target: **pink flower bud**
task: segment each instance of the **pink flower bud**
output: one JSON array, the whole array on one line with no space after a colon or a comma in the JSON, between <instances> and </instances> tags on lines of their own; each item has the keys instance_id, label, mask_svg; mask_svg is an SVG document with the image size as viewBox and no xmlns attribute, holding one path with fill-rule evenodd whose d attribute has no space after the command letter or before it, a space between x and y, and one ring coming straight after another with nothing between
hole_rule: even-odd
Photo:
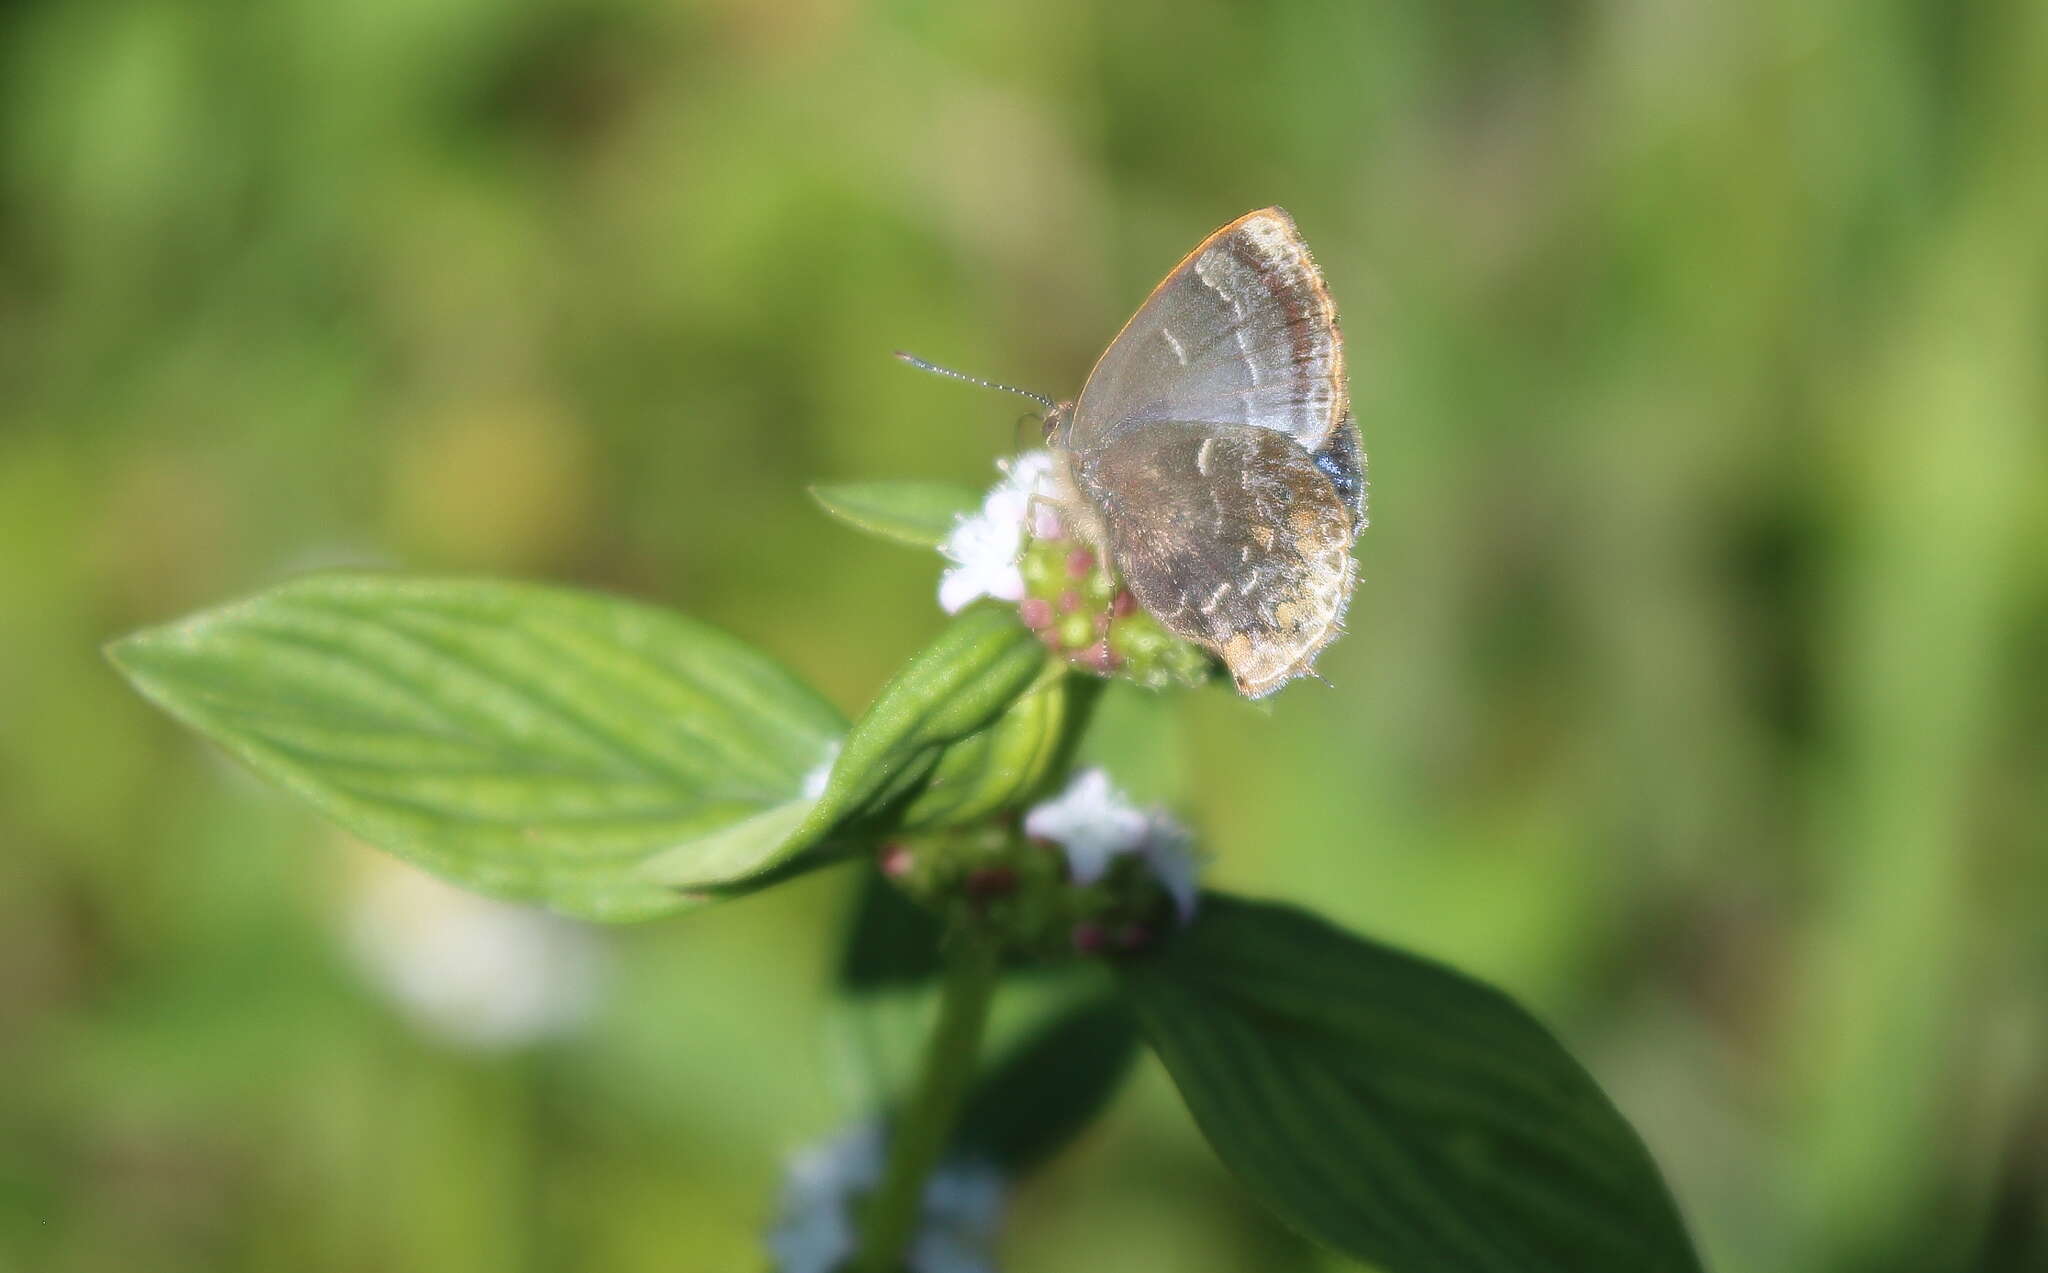
<instances>
[{"instance_id":1,"label":"pink flower bud","mask_svg":"<svg viewBox=\"0 0 2048 1273\"><path fill-rule=\"evenodd\" d=\"M1100 640L1075 655L1078 662L1099 673L1107 674L1115 670L1119 663L1119 659L1111 649L1107 640Z\"/></svg>"},{"instance_id":2,"label":"pink flower bud","mask_svg":"<svg viewBox=\"0 0 2048 1273\"><path fill-rule=\"evenodd\" d=\"M885 842L878 851L877 859L879 868L884 875L891 879L900 879L907 875L914 865L914 857L908 847L901 842Z\"/></svg>"}]
</instances>

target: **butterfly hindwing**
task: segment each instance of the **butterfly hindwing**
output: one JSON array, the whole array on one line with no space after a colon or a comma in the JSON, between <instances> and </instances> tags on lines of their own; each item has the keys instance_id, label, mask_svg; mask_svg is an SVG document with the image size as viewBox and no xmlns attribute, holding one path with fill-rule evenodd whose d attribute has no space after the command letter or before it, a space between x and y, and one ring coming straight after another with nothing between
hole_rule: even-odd
<instances>
[{"instance_id":1,"label":"butterfly hindwing","mask_svg":"<svg viewBox=\"0 0 2048 1273\"><path fill-rule=\"evenodd\" d=\"M1110 445L1072 454L1072 480L1097 514L1104 544L1136 601L1174 634L1208 648L1225 662L1243 693L1258 698L1308 670L1317 652L1337 634L1357 569L1349 551L1356 531L1350 502L1315 458L1286 434L1241 423L1155 421L1126 425Z\"/></svg>"}]
</instances>

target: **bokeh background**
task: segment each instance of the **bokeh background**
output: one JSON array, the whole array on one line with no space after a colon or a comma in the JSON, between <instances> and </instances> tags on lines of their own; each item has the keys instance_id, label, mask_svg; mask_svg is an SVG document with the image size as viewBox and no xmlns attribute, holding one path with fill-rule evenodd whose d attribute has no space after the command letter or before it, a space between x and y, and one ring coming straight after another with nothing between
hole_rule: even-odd
<instances>
[{"instance_id":1,"label":"bokeh background","mask_svg":"<svg viewBox=\"0 0 2048 1273\"><path fill-rule=\"evenodd\" d=\"M824 982L849 872L644 929L589 930L464 909L263 789L125 691L96 652L103 639L332 563L488 571L600 587L672 604L762 643L852 711L936 628L935 558L856 537L808 504L807 482L902 476L982 483L1015 440L1018 402L906 372L894 347L1065 396L1156 278L1214 225L1273 201L1293 210L1342 305L1374 493L1350 635L1269 712L1215 694L1124 706L1133 784L1174 798L1203 831L1223 885L1301 901L1500 982L1556 1024L1642 1129L1721 1271L2048 1268L2048 149L2048 8L2037 3L1655 0L1254 5L1205 0L1029 3L17 0L0 7L0 1268L27 1270L750 1270L783 1155L841 1124ZM1003 1249L1009 1269L1334 1270L1242 1200L1149 1064L1096 1131L1017 1197Z\"/></svg>"}]
</instances>

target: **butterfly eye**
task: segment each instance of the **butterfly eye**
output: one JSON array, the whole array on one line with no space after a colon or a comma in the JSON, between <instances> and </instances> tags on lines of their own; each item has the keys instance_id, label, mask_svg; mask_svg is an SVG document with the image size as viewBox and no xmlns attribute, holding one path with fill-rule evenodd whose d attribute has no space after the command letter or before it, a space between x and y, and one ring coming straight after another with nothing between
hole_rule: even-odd
<instances>
[{"instance_id":1,"label":"butterfly eye","mask_svg":"<svg viewBox=\"0 0 2048 1273\"><path fill-rule=\"evenodd\" d=\"M1063 446L1066 426L1071 417L1072 403L1061 403L1043 416L1043 441L1048 446Z\"/></svg>"}]
</instances>

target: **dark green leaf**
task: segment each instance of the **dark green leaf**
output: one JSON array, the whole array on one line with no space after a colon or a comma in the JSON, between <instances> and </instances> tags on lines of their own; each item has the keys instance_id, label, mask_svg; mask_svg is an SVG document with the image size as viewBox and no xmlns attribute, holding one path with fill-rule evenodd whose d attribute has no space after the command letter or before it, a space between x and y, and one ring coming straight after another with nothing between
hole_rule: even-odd
<instances>
[{"instance_id":1,"label":"dark green leaf","mask_svg":"<svg viewBox=\"0 0 2048 1273\"><path fill-rule=\"evenodd\" d=\"M1701 1267L1658 1172L1633 1131L1582 1069L1541 1025L1499 991L1438 965L1350 935L1299 910L1211 895L1195 923L1155 955L1123 965L1123 978L1142 1025L1216 1152L1266 1205L1305 1234L1394 1273L1688 1272Z\"/></svg>"},{"instance_id":2,"label":"dark green leaf","mask_svg":"<svg viewBox=\"0 0 2048 1273\"><path fill-rule=\"evenodd\" d=\"M955 1153L994 1162L1013 1176L1032 1170L1077 1137L1105 1108L1128 1072L1138 1039L1129 1008L1115 996L1103 995L1074 1006L1027 1037L976 1083L953 1139Z\"/></svg>"},{"instance_id":3,"label":"dark green leaf","mask_svg":"<svg viewBox=\"0 0 2048 1273\"><path fill-rule=\"evenodd\" d=\"M863 871L842 951L836 980L842 993L852 994L923 985L935 979L940 966L939 946L943 931L937 917L893 886L877 871Z\"/></svg>"},{"instance_id":4,"label":"dark green leaf","mask_svg":"<svg viewBox=\"0 0 2048 1273\"><path fill-rule=\"evenodd\" d=\"M906 481L880 481L811 487L811 494L828 513L852 526L889 540L913 546L936 549L947 537L959 517L974 513L981 503L982 494L968 488L941 483Z\"/></svg>"},{"instance_id":5,"label":"dark green leaf","mask_svg":"<svg viewBox=\"0 0 2048 1273\"><path fill-rule=\"evenodd\" d=\"M603 596L504 582L351 573L306 577L254 598L114 642L109 657L151 700L358 835L459 884L609 921L651 917L691 903L682 890L729 883L767 869L811 805L802 788L844 728L839 713L786 670L732 637L659 609Z\"/></svg>"},{"instance_id":6,"label":"dark green leaf","mask_svg":"<svg viewBox=\"0 0 2048 1273\"><path fill-rule=\"evenodd\" d=\"M863 866L840 947L831 1020L834 1060L842 1067L840 1085L863 1115L891 1107L917 1074L936 1005L943 928L932 912L917 904L875 870Z\"/></svg>"},{"instance_id":7,"label":"dark green leaf","mask_svg":"<svg viewBox=\"0 0 2048 1273\"><path fill-rule=\"evenodd\" d=\"M1040 785L1059 753L1057 731L1065 704L1048 700L1027 705L1021 725L972 742L968 755L948 762L941 775L949 781L920 807L917 803L954 746L986 730L1029 693L1057 689L1065 668L1050 660L1043 644L1005 608L982 606L968 609L897 674L848 734L823 794L785 848L799 849L833 837L873 837L904 827L912 816L919 827L932 827L976 816L1019 799Z\"/></svg>"}]
</instances>

